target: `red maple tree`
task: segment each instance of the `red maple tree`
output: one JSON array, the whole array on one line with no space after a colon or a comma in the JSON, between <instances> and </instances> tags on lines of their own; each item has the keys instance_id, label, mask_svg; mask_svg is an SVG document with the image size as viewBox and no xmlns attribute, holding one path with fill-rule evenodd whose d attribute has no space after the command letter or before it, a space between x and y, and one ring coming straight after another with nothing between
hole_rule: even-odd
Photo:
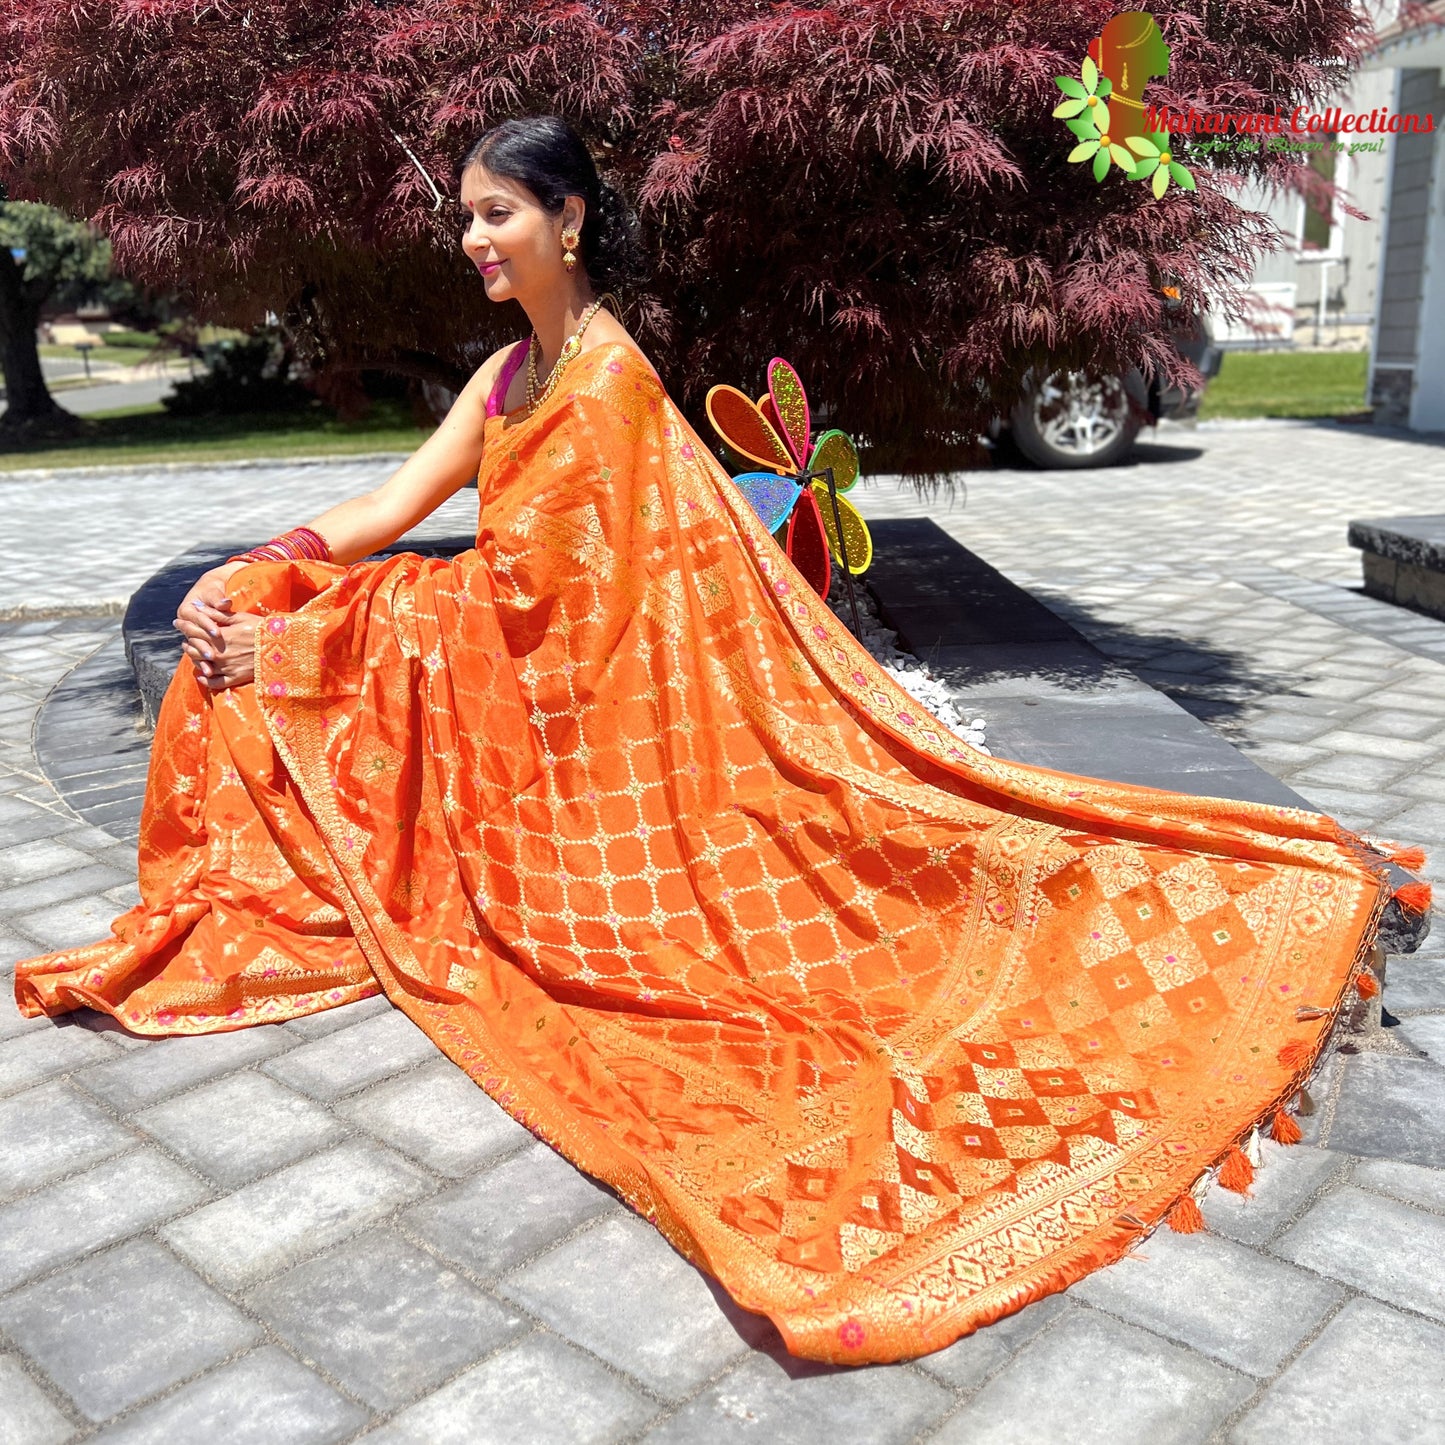
<instances>
[{"instance_id":1,"label":"red maple tree","mask_svg":"<svg viewBox=\"0 0 1445 1445\"><path fill-rule=\"evenodd\" d=\"M93 220L111 238L117 269L138 282L182 287L204 319L247 326L276 311L333 396L343 396L362 367L385 368L455 389L486 352L525 331L518 307L492 307L462 255L454 163L482 128L515 113L561 111L580 125L611 178L636 200L656 263L654 279L623 313L695 420L707 385L723 379L755 390L772 353L794 361L817 404L861 440L870 464L924 472L955 462L990 415L1009 409L1026 369L1045 360L1179 372L1160 287L1174 286L1187 313L1245 280L1273 228L1237 201L1242 177L1308 186L1304 162L1277 152L1231 157L1232 173L1198 165L1199 190L1164 195L1065 163L1071 139L1052 115L1056 75L1072 73L1115 6L1078 0L846 0L806 4L735 0L399 0L0 0L0 170L12 198L42 200ZM1152 83L1149 96L1174 108L1290 109L1336 88L1363 35L1350 0L1198 0L1153 11L1172 53L1169 77Z\"/></svg>"}]
</instances>

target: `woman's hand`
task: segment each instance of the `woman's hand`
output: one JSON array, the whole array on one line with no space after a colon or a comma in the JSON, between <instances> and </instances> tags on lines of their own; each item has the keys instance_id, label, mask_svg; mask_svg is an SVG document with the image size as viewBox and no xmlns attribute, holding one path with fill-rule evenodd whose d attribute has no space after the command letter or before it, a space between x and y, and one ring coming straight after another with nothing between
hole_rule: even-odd
<instances>
[{"instance_id":1,"label":"woman's hand","mask_svg":"<svg viewBox=\"0 0 1445 1445\"><path fill-rule=\"evenodd\" d=\"M234 614L224 586L229 577L248 564L240 562L228 562L203 574L187 592L172 626L182 634L182 653L192 661L199 679L213 691L252 680L251 662L254 654L254 615ZM225 635L227 630L244 618L250 623L232 638Z\"/></svg>"},{"instance_id":2,"label":"woman's hand","mask_svg":"<svg viewBox=\"0 0 1445 1445\"><path fill-rule=\"evenodd\" d=\"M255 637L257 626L264 619L258 614L238 613L228 617L214 638L207 637L198 641L188 640L182 644L182 652L192 660L200 683L214 693L254 681Z\"/></svg>"},{"instance_id":3,"label":"woman's hand","mask_svg":"<svg viewBox=\"0 0 1445 1445\"><path fill-rule=\"evenodd\" d=\"M189 589L179 608L174 626L188 637L192 635L217 637L219 627L227 621L231 614L231 603L226 593L225 582L247 564L242 562L227 562L206 572Z\"/></svg>"}]
</instances>

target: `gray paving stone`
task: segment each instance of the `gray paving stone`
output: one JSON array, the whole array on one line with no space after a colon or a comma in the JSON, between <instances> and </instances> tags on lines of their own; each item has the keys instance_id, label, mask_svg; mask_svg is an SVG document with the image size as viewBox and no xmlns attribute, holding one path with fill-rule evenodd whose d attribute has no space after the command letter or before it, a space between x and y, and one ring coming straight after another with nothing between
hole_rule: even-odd
<instances>
[{"instance_id":1,"label":"gray paving stone","mask_svg":"<svg viewBox=\"0 0 1445 1445\"><path fill-rule=\"evenodd\" d=\"M1251 737L1275 741L1296 743L1309 742L1332 731L1334 724L1333 720L1314 713L1267 713L1250 720L1249 729Z\"/></svg>"},{"instance_id":2,"label":"gray paving stone","mask_svg":"<svg viewBox=\"0 0 1445 1445\"><path fill-rule=\"evenodd\" d=\"M732 1304L702 1273L680 1257L654 1228L634 1215L610 1217L500 1280L496 1292L528 1309L553 1328L667 1399L682 1399L730 1361L775 1333L771 1323Z\"/></svg>"},{"instance_id":3,"label":"gray paving stone","mask_svg":"<svg viewBox=\"0 0 1445 1445\"><path fill-rule=\"evenodd\" d=\"M1434 1167L1445 1165L1445 1068L1433 1062L1377 1053L1363 1053L1345 1059L1337 1107L1326 1143L1329 1149L1360 1155L1383 1157Z\"/></svg>"},{"instance_id":4,"label":"gray paving stone","mask_svg":"<svg viewBox=\"0 0 1445 1445\"><path fill-rule=\"evenodd\" d=\"M516 1310L506 1308L424 1252L388 1233L373 1230L254 1289L246 1300L300 1355L318 1364L348 1391L379 1411L392 1411L408 1403L532 1326Z\"/></svg>"},{"instance_id":5,"label":"gray paving stone","mask_svg":"<svg viewBox=\"0 0 1445 1445\"><path fill-rule=\"evenodd\" d=\"M1316 739L1318 745L1333 751L1400 760L1413 763L1431 758L1438 750L1438 744L1434 740L1425 741L1388 734L1375 734L1347 729L1336 729L1319 735Z\"/></svg>"},{"instance_id":6,"label":"gray paving stone","mask_svg":"<svg viewBox=\"0 0 1445 1445\"><path fill-rule=\"evenodd\" d=\"M78 1432L33 1380L29 1378L19 1360L13 1355L0 1355L0 1440L7 1445L62 1445Z\"/></svg>"},{"instance_id":7,"label":"gray paving stone","mask_svg":"<svg viewBox=\"0 0 1445 1445\"><path fill-rule=\"evenodd\" d=\"M315 1039L383 1013L391 1012L395 1007L383 992L370 997L325 1009L287 1021L282 1027L306 1039Z\"/></svg>"},{"instance_id":8,"label":"gray paving stone","mask_svg":"<svg viewBox=\"0 0 1445 1445\"><path fill-rule=\"evenodd\" d=\"M1286 1441L1368 1442L1372 1445L1415 1445L1423 1441L1445 1439L1445 1329L1363 1298L1349 1302L1322 1333L1281 1376L1231 1434L1232 1445L1277 1445Z\"/></svg>"},{"instance_id":9,"label":"gray paving stone","mask_svg":"<svg viewBox=\"0 0 1445 1445\"><path fill-rule=\"evenodd\" d=\"M35 944L13 932L0 923L0 971L7 975L7 980L12 979L16 963L36 955L37 949ZM13 982L7 981L6 988L13 988Z\"/></svg>"},{"instance_id":10,"label":"gray paving stone","mask_svg":"<svg viewBox=\"0 0 1445 1445\"><path fill-rule=\"evenodd\" d=\"M1433 716L1427 711L1410 711L1399 709L1372 709L1363 714L1354 725L1375 735L1402 737L1414 739L1439 736L1440 722L1438 714Z\"/></svg>"},{"instance_id":11,"label":"gray paving stone","mask_svg":"<svg viewBox=\"0 0 1445 1445\"><path fill-rule=\"evenodd\" d=\"M444 1058L377 1085L336 1105L338 1113L440 1174L461 1178L480 1167L533 1141L533 1135L503 1110L460 1068Z\"/></svg>"},{"instance_id":12,"label":"gray paving stone","mask_svg":"<svg viewBox=\"0 0 1445 1445\"><path fill-rule=\"evenodd\" d=\"M99 1422L256 1342L261 1329L151 1239L134 1240L0 1300L0 1326L91 1421Z\"/></svg>"},{"instance_id":13,"label":"gray paving stone","mask_svg":"<svg viewBox=\"0 0 1445 1445\"><path fill-rule=\"evenodd\" d=\"M100 893L134 881L132 876L108 865L85 859L86 865L72 872L49 874L0 890L0 911L10 914L28 913L70 899Z\"/></svg>"},{"instance_id":14,"label":"gray paving stone","mask_svg":"<svg viewBox=\"0 0 1445 1445\"><path fill-rule=\"evenodd\" d=\"M430 1181L402 1157L369 1142L348 1141L327 1153L308 1158L270 1175L175 1222L161 1232L163 1239L227 1290L246 1287L365 1228L429 1190Z\"/></svg>"},{"instance_id":15,"label":"gray paving stone","mask_svg":"<svg viewBox=\"0 0 1445 1445\"><path fill-rule=\"evenodd\" d=\"M278 1347L267 1345L206 1375L93 1437L106 1445L211 1445L329 1445L351 1437L369 1418L365 1408L349 1400Z\"/></svg>"},{"instance_id":16,"label":"gray paving stone","mask_svg":"<svg viewBox=\"0 0 1445 1445\"><path fill-rule=\"evenodd\" d=\"M1398 1027L1399 1035L1414 1047L1423 1051L1436 1065L1445 1065L1445 1014L1419 1015L1403 1020Z\"/></svg>"},{"instance_id":17,"label":"gray paving stone","mask_svg":"<svg viewBox=\"0 0 1445 1445\"><path fill-rule=\"evenodd\" d=\"M16 845L68 834L79 826L78 820L50 809L8 798L0 801L13 802L24 809L23 816L0 822L6 844ZM27 929L38 937L43 937L24 920L20 920ZM63 947L68 943L57 943L50 946ZM80 938L77 942L88 941Z\"/></svg>"},{"instance_id":18,"label":"gray paving stone","mask_svg":"<svg viewBox=\"0 0 1445 1445\"><path fill-rule=\"evenodd\" d=\"M1294 785L1304 790L1307 797L1313 783L1322 783L1333 788L1346 788L1368 793L1388 786L1411 766L1388 757L1361 757L1356 754L1336 754L1320 763L1310 763L1289 779Z\"/></svg>"},{"instance_id":19,"label":"gray paving stone","mask_svg":"<svg viewBox=\"0 0 1445 1445\"><path fill-rule=\"evenodd\" d=\"M0 1199L48 1184L54 1177L95 1164L135 1145L136 1137L96 1104L64 1084L51 1083L0 1101L0 1139L5 1140L0 1152Z\"/></svg>"},{"instance_id":20,"label":"gray paving stone","mask_svg":"<svg viewBox=\"0 0 1445 1445\"><path fill-rule=\"evenodd\" d=\"M1397 1014L1417 1010L1445 1008L1445 960L1437 956L1390 957L1387 964L1383 1000L1385 1009ZM1426 947L1436 940L1427 937Z\"/></svg>"},{"instance_id":21,"label":"gray paving stone","mask_svg":"<svg viewBox=\"0 0 1445 1445\"><path fill-rule=\"evenodd\" d=\"M1346 1167L1348 1161L1341 1155L1303 1143L1285 1147L1266 1139L1262 1144L1262 1167L1257 1171L1249 1195L1241 1195L1214 1185L1206 1192L1201 1208L1208 1229L1222 1236L1250 1245L1263 1245L1291 1219L1311 1197Z\"/></svg>"},{"instance_id":22,"label":"gray paving stone","mask_svg":"<svg viewBox=\"0 0 1445 1445\"><path fill-rule=\"evenodd\" d=\"M595 1360L547 1332L538 1332L475 1367L363 1438L367 1445L605 1445L635 1435L659 1410Z\"/></svg>"},{"instance_id":23,"label":"gray paving stone","mask_svg":"<svg viewBox=\"0 0 1445 1445\"><path fill-rule=\"evenodd\" d=\"M1445 801L1445 777L1437 771L1423 771L1419 773L1404 776L1391 785L1391 792L1411 798L1429 801Z\"/></svg>"},{"instance_id":24,"label":"gray paving stone","mask_svg":"<svg viewBox=\"0 0 1445 1445\"><path fill-rule=\"evenodd\" d=\"M488 1280L549 1246L580 1225L620 1206L611 1193L541 1142L521 1154L408 1210L403 1217L403 1227L445 1258Z\"/></svg>"},{"instance_id":25,"label":"gray paving stone","mask_svg":"<svg viewBox=\"0 0 1445 1445\"><path fill-rule=\"evenodd\" d=\"M48 1027L29 1031L8 1041L0 1055L0 1096L15 1094L53 1077L80 1069L97 1061L115 1058L115 1050L103 1037L68 1020L47 1020Z\"/></svg>"},{"instance_id":26,"label":"gray paving stone","mask_svg":"<svg viewBox=\"0 0 1445 1445\"><path fill-rule=\"evenodd\" d=\"M35 953L82 946L108 938L111 932L111 923L123 911L103 896L93 895L70 900L31 912L15 915L12 921L20 929L37 940L40 946Z\"/></svg>"},{"instance_id":27,"label":"gray paving stone","mask_svg":"<svg viewBox=\"0 0 1445 1445\"><path fill-rule=\"evenodd\" d=\"M840 1439L871 1441L910 1441L943 1417L954 1404L954 1395L935 1381L903 1367L831 1368L783 1356L757 1352L645 1436L650 1445L726 1445L730 1442L787 1441L789 1445L832 1445Z\"/></svg>"},{"instance_id":28,"label":"gray paving stone","mask_svg":"<svg viewBox=\"0 0 1445 1445\"><path fill-rule=\"evenodd\" d=\"M134 1115L134 1122L221 1186L233 1188L337 1142L344 1132L341 1125L320 1105L257 1073L247 1071L228 1075Z\"/></svg>"},{"instance_id":29,"label":"gray paving stone","mask_svg":"<svg viewBox=\"0 0 1445 1445\"><path fill-rule=\"evenodd\" d=\"M0 1209L0 1292L57 1266L146 1229L194 1205L207 1192L200 1180L167 1159L143 1150L135 1150L12 1202Z\"/></svg>"},{"instance_id":30,"label":"gray paving stone","mask_svg":"<svg viewBox=\"0 0 1445 1445\"><path fill-rule=\"evenodd\" d=\"M78 1078L83 1087L121 1113L134 1112L202 1082L272 1057L295 1043L293 1038L275 1024L262 1024L247 1028L208 1034L158 1039L142 1050L85 1071Z\"/></svg>"},{"instance_id":31,"label":"gray paving stone","mask_svg":"<svg viewBox=\"0 0 1445 1445\"><path fill-rule=\"evenodd\" d=\"M1385 1300L1435 1318L1445 1319L1445 1274L1438 1263L1445 1254L1445 1218L1359 1189L1345 1187L1325 1197L1271 1247L1284 1258Z\"/></svg>"},{"instance_id":32,"label":"gray paving stone","mask_svg":"<svg viewBox=\"0 0 1445 1445\"><path fill-rule=\"evenodd\" d=\"M1416 804L1390 819L1391 836L1397 836L1403 841L1414 841L1426 844L1445 837L1445 802L1425 802Z\"/></svg>"},{"instance_id":33,"label":"gray paving stone","mask_svg":"<svg viewBox=\"0 0 1445 1445\"><path fill-rule=\"evenodd\" d=\"M75 845L74 833L61 838L51 838L0 849L0 886L8 888L42 877L69 872L87 866L94 861L90 854Z\"/></svg>"},{"instance_id":34,"label":"gray paving stone","mask_svg":"<svg viewBox=\"0 0 1445 1445\"><path fill-rule=\"evenodd\" d=\"M931 1438L939 1445L1021 1445L1056 1441L1079 1445L1186 1445L1208 1440L1224 1420L1253 1392L1253 1382L1143 1330L1117 1322L1097 1312L1082 1310L1070 1314L1027 1347Z\"/></svg>"},{"instance_id":35,"label":"gray paving stone","mask_svg":"<svg viewBox=\"0 0 1445 1445\"><path fill-rule=\"evenodd\" d=\"M401 1012L394 1009L301 1046L264 1066L266 1072L279 1081L319 1099L330 1100L438 1056L436 1044Z\"/></svg>"},{"instance_id":36,"label":"gray paving stone","mask_svg":"<svg viewBox=\"0 0 1445 1445\"><path fill-rule=\"evenodd\" d=\"M1352 1183L1437 1212L1445 1213L1445 1171L1392 1161L1375 1159L1359 1161L1353 1173Z\"/></svg>"},{"instance_id":37,"label":"gray paving stone","mask_svg":"<svg viewBox=\"0 0 1445 1445\"><path fill-rule=\"evenodd\" d=\"M1160 1228L1131 1254L1075 1284L1070 1291L1087 1302L1164 1335L1239 1370L1262 1377L1270 1377L1344 1295L1339 1288L1305 1272L1276 1263L1239 1244L1206 1234L1182 1235Z\"/></svg>"},{"instance_id":38,"label":"gray paving stone","mask_svg":"<svg viewBox=\"0 0 1445 1445\"><path fill-rule=\"evenodd\" d=\"M915 1365L959 1389L971 1389L1002 1365L1043 1329L1077 1308L1063 1293L1056 1293L1034 1302L1021 1310L956 1341L953 1345L918 1358Z\"/></svg>"}]
</instances>

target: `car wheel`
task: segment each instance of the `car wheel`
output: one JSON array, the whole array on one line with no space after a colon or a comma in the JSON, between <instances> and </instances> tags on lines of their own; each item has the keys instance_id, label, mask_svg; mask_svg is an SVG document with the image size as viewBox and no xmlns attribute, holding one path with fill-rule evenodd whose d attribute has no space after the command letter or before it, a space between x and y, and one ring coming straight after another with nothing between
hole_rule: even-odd
<instances>
[{"instance_id":1,"label":"car wheel","mask_svg":"<svg viewBox=\"0 0 1445 1445\"><path fill-rule=\"evenodd\" d=\"M1142 422L1131 410L1129 397L1123 381L1114 375L1098 376L1086 372L1061 370L1052 373L1023 397L1010 416L1010 428L1017 447L1030 461L1043 468L1077 468L1109 466L1123 459L1131 449Z\"/></svg>"}]
</instances>

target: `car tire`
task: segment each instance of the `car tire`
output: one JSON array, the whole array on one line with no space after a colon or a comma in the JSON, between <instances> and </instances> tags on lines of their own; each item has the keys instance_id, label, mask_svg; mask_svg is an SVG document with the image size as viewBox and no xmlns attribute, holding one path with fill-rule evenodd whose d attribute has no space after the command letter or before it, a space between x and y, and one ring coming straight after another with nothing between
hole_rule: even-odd
<instances>
[{"instance_id":1,"label":"car tire","mask_svg":"<svg viewBox=\"0 0 1445 1445\"><path fill-rule=\"evenodd\" d=\"M1112 375L1099 376L1085 372L1061 370L1049 374L1042 383L1031 386L1010 415L1010 433L1020 452L1038 467L1049 469L1076 469L1108 466L1120 462L1130 453L1142 422L1133 408L1123 379Z\"/></svg>"}]
</instances>

